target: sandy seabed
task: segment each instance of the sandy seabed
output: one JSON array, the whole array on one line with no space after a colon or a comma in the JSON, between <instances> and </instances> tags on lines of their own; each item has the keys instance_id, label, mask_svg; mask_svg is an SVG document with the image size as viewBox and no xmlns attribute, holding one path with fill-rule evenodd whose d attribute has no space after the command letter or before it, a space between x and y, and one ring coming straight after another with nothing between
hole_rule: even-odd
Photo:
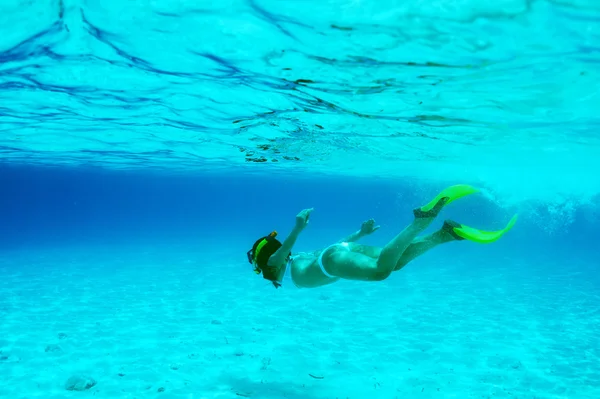
<instances>
[{"instance_id":1,"label":"sandy seabed","mask_svg":"<svg viewBox=\"0 0 600 399\"><path fill-rule=\"evenodd\" d=\"M252 273L248 264L225 249L204 251L180 248L94 248L18 251L0 254L0 398L30 398L282 398L313 399L378 398L600 398L600 296L584 275L571 269L548 279L547 265L528 264L523 260L502 259L497 267L448 264L431 255L380 283L341 282L314 290L298 290L289 281L278 291ZM81 391L65 389L72 375L91 379L95 385Z\"/></svg>"}]
</instances>

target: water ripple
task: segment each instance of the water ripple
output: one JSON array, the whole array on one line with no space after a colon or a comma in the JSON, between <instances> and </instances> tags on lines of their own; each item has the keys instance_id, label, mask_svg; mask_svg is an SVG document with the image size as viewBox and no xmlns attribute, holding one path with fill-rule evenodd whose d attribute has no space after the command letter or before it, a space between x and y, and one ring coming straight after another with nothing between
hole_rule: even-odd
<instances>
[{"instance_id":1,"label":"water ripple","mask_svg":"<svg viewBox=\"0 0 600 399\"><path fill-rule=\"evenodd\" d=\"M583 190L570 176L600 169L598 133L600 101L600 7L595 0L558 1L510 0L483 2L473 0L380 2L361 0L298 1L228 0L224 2L144 1L136 2L60 0L24 1L12 0L0 4L0 26L5 27L0 43L0 151L5 162L76 165L85 164L119 168L157 168L183 171L239 167L257 171L274 170L314 171L362 176L423 176L433 173L449 179L481 179L501 189L507 180L520 182L522 190L551 193L559 185L563 191L588 195L600 192L598 178Z\"/></svg>"}]
</instances>

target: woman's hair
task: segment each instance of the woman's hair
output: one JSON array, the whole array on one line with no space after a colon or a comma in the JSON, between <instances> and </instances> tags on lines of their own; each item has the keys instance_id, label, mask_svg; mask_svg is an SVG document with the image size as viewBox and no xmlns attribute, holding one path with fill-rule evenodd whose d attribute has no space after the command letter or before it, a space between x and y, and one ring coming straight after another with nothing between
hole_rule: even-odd
<instances>
[{"instance_id":1,"label":"woman's hair","mask_svg":"<svg viewBox=\"0 0 600 399\"><path fill-rule=\"evenodd\" d=\"M266 266L262 268L261 268L264 280L265 279L271 281L275 288L279 288L281 285L278 278L279 277L278 275L280 271L280 267L272 266Z\"/></svg>"},{"instance_id":2,"label":"woman's hair","mask_svg":"<svg viewBox=\"0 0 600 399\"><path fill-rule=\"evenodd\" d=\"M261 268L264 278L270 280L274 280L277 278L278 270L279 272L279 267L273 266L265 266Z\"/></svg>"}]
</instances>

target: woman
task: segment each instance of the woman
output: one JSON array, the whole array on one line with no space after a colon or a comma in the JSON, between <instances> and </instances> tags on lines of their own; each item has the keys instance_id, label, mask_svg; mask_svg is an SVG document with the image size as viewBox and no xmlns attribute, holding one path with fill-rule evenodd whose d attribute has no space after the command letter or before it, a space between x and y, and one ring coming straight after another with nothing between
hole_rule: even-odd
<instances>
[{"instance_id":1,"label":"woman","mask_svg":"<svg viewBox=\"0 0 600 399\"><path fill-rule=\"evenodd\" d=\"M294 229L282 243L277 240L275 232L256 241L252 249L247 253L249 262L254 265L254 271L273 283L276 288L280 287L287 269L290 269L292 281L298 288L313 288L333 283L341 279L367 281L381 281L389 277L392 272L399 270L412 260L438 245L450 241L467 239L478 243L490 243L495 241L512 228L516 221L516 214L503 230L492 232L480 231L449 220L445 221L441 229L430 235L423 237L417 236L432 223L444 206L459 198L478 192L478 190L468 185L457 185L446 188L427 205L413 210L414 221L383 247L367 246L356 243L361 238L371 234L379 228L372 219L363 223L361 229L342 240L324 249L310 253L300 253L292 256L291 251L298 237L308 223L312 208L303 210L297 215Z\"/></svg>"}]
</instances>

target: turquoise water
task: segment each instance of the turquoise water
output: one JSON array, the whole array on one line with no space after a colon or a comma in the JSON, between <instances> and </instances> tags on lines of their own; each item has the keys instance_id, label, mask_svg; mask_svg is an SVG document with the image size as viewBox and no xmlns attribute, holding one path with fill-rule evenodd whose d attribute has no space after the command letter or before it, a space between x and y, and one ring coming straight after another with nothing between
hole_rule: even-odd
<instances>
[{"instance_id":1,"label":"turquoise water","mask_svg":"<svg viewBox=\"0 0 600 399\"><path fill-rule=\"evenodd\" d=\"M597 242L600 223L600 117L600 3L594 0L552 1L323 1L129 2L0 0L0 341L0 398L62 398L89 395L100 398L600 398L600 284ZM253 273L245 255L256 239L275 229L285 237L302 208L316 208L293 252L321 249L359 229L363 221L373 217L382 228L362 241L381 247L412 221L412 209L427 202L444 187L459 183L473 184L482 192L449 205L426 233L438 230L445 218L489 231L502 228L515 213L520 216L515 228L490 246L457 241L439 246L381 282L340 281L317 289L296 289L288 276L279 290ZM67 390L78 380L83 392Z\"/></svg>"}]
</instances>

